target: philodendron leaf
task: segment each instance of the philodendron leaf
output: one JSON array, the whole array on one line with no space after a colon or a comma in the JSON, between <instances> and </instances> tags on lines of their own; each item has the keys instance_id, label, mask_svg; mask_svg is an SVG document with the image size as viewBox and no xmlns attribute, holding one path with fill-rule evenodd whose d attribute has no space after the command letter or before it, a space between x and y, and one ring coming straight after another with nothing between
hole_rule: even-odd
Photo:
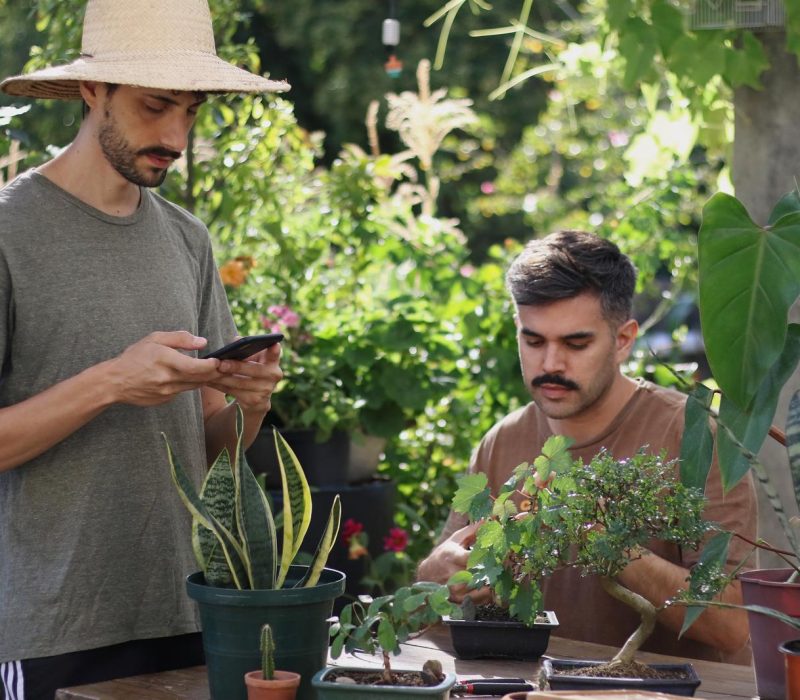
<instances>
[{"instance_id":1,"label":"philodendron leaf","mask_svg":"<svg viewBox=\"0 0 800 700\"><path fill-rule=\"evenodd\" d=\"M796 501L800 507L800 389L793 396L790 402L786 427L786 434L787 450L794 488Z\"/></svg>"},{"instance_id":2,"label":"philodendron leaf","mask_svg":"<svg viewBox=\"0 0 800 700\"><path fill-rule=\"evenodd\" d=\"M758 390L748 410L744 411L723 394L718 420L720 426L717 432L717 451L724 490L729 491L749 471L750 463L737 444L721 426L727 426L739 443L752 453L758 453L768 432L775 413L781 390L794 371L800 359L800 324L790 324L787 332L785 348L775 364L770 369Z\"/></svg>"},{"instance_id":3,"label":"philodendron leaf","mask_svg":"<svg viewBox=\"0 0 800 700\"><path fill-rule=\"evenodd\" d=\"M230 458L227 449L223 449L207 473L200 492L200 498L210 513L224 526L232 532L234 528L235 490ZM204 572L206 581L209 585L221 587L233 585L233 578L218 539L213 532L203 525L197 519L193 519L192 528L192 542L195 555Z\"/></svg>"},{"instance_id":4,"label":"philodendron leaf","mask_svg":"<svg viewBox=\"0 0 800 700\"><path fill-rule=\"evenodd\" d=\"M763 228L754 223L740 202L729 195L718 193L704 206L702 223L698 238L699 278L699 305L706 352L713 374L722 391L742 409L747 409L770 368L777 360L785 345L788 310L800 292L800 212L785 213L769 228Z\"/></svg>"},{"instance_id":5,"label":"philodendron leaf","mask_svg":"<svg viewBox=\"0 0 800 700\"><path fill-rule=\"evenodd\" d=\"M311 563L308 568L306 574L295 587L312 587L316 585L327 562L330 553L336 541L339 530L341 518L341 501L338 493L334 498L326 527Z\"/></svg>"},{"instance_id":6,"label":"philodendron leaf","mask_svg":"<svg viewBox=\"0 0 800 700\"><path fill-rule=\"evenodd\" d=\"M800 212L800 194L796 189L782 197L776 205L771 213L768 221L768 225L772 226L781 218L786 215L792 213Z\"/></svg>"},{"instance_id":7,"label":"philodendron leaf","mask_svg":"<svg viewBox=\"0 0 800 700\"><path fill-rule=\"evenodd\" d=\"M688 487L704 489L713 456L713 438L710 425L710 416L709 412L714 395L713 391L701 384L697 384L688 396L685 410L684 429L681 445L680 462L680 475L682 483Z\"/></svg>"},{"instance_id":8,"label":"philodendron leaf","mask_svg":"<svg viewBox=\"0 0 800 700\"><path fill-rule=\"evenodd\" d=\"M166 435L162 433L166 444L172 479L176 486L180 497L194 518L211 531L217 537L231 572L235 587L242 589L247 583L247 575L244 563L244 554L233 533L218 521L208 510L198 495L192 482L185 470L172 452Z\"/></svg>"},{"instance_id":9,"label":"philodendron leaf","mask_svg":"<svg viewBox=\"0 0 800 700\"><path fill-rule=\"evenodd\" d=\"M727 561L729 546L733 533L725 532L720 532L707 542L702 551L697 566L693 567L690 579L690 589L698 599L702 596L698 594L702 591L703 583L697 581L696 577L701 575L710 569L722 571ZM687 607L682 627L679 633L679 637L683 635L703 612L706 607L699 605L693 605ZM713 596L719 591L712 591Z\"/></svg>"},{"instance_id":10,"label":"philodendron leaf","mask_svg":"<svg viewBox=\"0 0 800 700\"><path fill-rule=\"evenodd\" d=\"M278 430L273 428L274 439L282 481L283 505L284 519L280 569L278 574L277 587L282 587L292 562L299 551L310 523L312 507L310 489L302 468L295 454Z\"/></svg>"}]
</instances>

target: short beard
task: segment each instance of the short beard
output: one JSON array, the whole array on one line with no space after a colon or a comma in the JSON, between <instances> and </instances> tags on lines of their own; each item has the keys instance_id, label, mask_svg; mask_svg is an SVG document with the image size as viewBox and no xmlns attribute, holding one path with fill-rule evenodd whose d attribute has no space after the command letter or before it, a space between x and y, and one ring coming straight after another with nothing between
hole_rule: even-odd
<instances>
[{"instance_id":1,"label":"short beard","mask_svg":"<svg viewBox=\"0 0 800 700\"><path fill-rule=\"evenodd\" d=\"M134 152L125 138L119 131L111 113L110 109L106 109L105 118L98 131L98 140L102 151L107 160L118 173L133 184L144 187L157 187L162 184L167 174L167 170L153 169L149 172L143 172L136 167L136 160L138 153Z\"/></svg>"}]
</instances>

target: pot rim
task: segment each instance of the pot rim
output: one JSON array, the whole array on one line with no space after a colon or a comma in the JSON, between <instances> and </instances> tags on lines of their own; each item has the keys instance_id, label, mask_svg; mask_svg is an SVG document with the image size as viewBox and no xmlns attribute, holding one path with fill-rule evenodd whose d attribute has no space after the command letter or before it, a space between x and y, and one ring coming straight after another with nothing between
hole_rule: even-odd
<instances>
[{"instance_id":1,"label":"pot rim","mask_svg":"<svg viewBox=\"0 0 800 700\"><path fill-rule=\"evenodd\" d=\"M796 587L800 588L800 582L790 583L786 581L794 570L789 567L784 568L773 568L757 569L738 573L736 578L745 583L749 584L772 587Z\"/></svg>"},{"instance_id":2,"label":"pot rim","mask_svg":"<svg viewBox=\"0 0 800 700\"><path fill-rule=\"evenodd\" d=\"M275 678L271 679L262 679L262 670L255 670L246 673L244 677L246 685L256 687L273 688L275 689L297 687L301 681L301 675L295 672L282 670L275 670Z\"/></svg>"},{"instance_id":3,"label":"pot rim","mask_svg":"<svg viewBox=\"0 0 800 700\"><path fill-rule=\"evenodd\" d=\"M445 678L439 684L432 686L360 686L366 690L372 690L376 687L383 687L390 688L395 687L404 689L404 693L411 695L418 694L427 694L434 692L447 690L455 685L457 678L455 673L445 672ZM341 686L338 684L325 680L325 676L329 673L335 671L378 672L381 670L379 667L371 668L348 666L326 666L314 675L311 682L313 687L324 687ZM396 672L420 672L420 669L395 668L391 669ZM353 686L354 691L358 686Z\"/></svg>"},{"instance_id":4,"label":"pot rim","mask_svg":"<svg viewBox=\"0 0 800 700\"><path fill-rule=\"evenodd\" d=\"M685 679L642 679L630 677L614 678L583 676L572 676L567 673L556 674L560 679L569 680L588 680L600 682L625 682L633 684L644 684L648 681L652 681L661 685L667 685L684 686L689 685L700 686L701 680L691 662L660 663L646 663L645 665L655 669L680 668L685 669L689 677ZM553 675L553 665L562 664L568 666L600 665L609 662L607 660L571 659L545 656L540 658L545 678Z\"/></svg>"},{"instance_id":5,"label":"pot rim","mask_svg":"<svg viewBox=\"0 0 800 700\"><path fill-rule=\"evenodd\" d=\"M442 616L442 620L446 625L454 627L476 627L510 629L527 629L531 630L544 629L554 629L560 626L555 612L550 610L546 610L539 613L548 617L549 622L536 622L532 626L528 626L521 622L514 620L505 621L499 620L472 620L454 619L448 616Z\"/></svg>"}]
</instances>

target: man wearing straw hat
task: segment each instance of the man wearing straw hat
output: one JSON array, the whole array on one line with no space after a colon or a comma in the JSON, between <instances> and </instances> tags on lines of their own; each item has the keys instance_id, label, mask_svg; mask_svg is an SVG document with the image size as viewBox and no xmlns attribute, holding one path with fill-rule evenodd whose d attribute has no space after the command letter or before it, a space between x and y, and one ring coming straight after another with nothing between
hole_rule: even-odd
<instances>
[{"instance_id":1,"label":"man wearing straw hat","mask_svg":"<svg viewBox=\"0 0 800 700\"><path fill-rule=\"evenodd\" d=\"M51 161L21 176L0 191L0 675L6 700L53 699L56 688L203 662L195 611L184 591L184 576L193 569L187 514L170 482L162 430L201 480L207 460L234 441L236 407L241 405L245 418L245 441L252 441L269 406L271 393L280 377L278 346L242 362L197 359L199 350L217 348L234 339L235 329L213 258L207 230L196 218L147 189L158 186L187 145L187 135L207 93L283 91L289 87L232 66L216 56L208 0L87 0L81 56L74 62L6 79L0 86L9 95L56 99L83 99L88 110L75 140Z\"/></svg>"}]
</instances>

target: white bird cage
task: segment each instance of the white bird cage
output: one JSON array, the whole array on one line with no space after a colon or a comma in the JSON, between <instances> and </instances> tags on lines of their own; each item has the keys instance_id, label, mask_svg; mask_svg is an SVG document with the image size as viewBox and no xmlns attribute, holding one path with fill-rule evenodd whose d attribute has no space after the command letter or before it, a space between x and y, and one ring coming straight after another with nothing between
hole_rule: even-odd
<instances>
[{"instance_id":1,"label":"white bird cage","mask_svg":"<svg viewBox=\"0 0 800 700\"><path fill-rule=\"evenodd\" d=\"M785 10L783 0L693 0L692 7L689 17L691 29L730 29L743 28L747 29L772 28L779 28L785 26Z\"/></svg>"}]
</instances>

